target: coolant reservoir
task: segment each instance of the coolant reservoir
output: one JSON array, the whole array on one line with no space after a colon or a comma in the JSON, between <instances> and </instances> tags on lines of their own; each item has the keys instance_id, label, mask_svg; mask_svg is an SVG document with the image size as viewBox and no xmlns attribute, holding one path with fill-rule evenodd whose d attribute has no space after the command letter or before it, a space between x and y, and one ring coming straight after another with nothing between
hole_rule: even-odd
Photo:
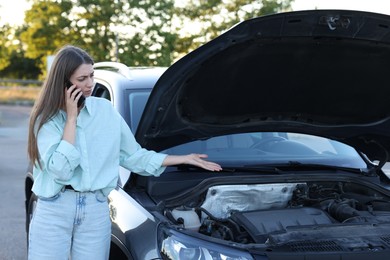
<instances>
[{"instance_id":1,"label":"coolant reservoir","mask_svg":"<svg viewBox=\"0 0 390 260\"><path fill-rule=\"evenodd\" d=\"M179 207L172 210L172 216L177 220L180 218L182 218L184 222L184 227L189 230L198 231L200 226L201 226L199 217L193 208Z\"/></svg>"}]
</instances>

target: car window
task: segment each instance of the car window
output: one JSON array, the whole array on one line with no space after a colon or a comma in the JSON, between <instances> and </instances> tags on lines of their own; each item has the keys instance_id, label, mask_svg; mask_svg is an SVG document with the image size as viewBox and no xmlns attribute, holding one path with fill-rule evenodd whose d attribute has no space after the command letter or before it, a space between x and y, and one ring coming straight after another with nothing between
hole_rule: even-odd
<instances>
[{"instance_id":1,"label":"car window","mask_svg":"<svg viewBox=\"0 0 390 260\"><path fill-rule=\"evenodd\" d=\"M92 95L97 97L101 97L111 101L111 96L109 91L107 87L99 83L96 83L95 87L94 87Z\"/></svg>"},{"instance_id":2,"label":"car window","mask_svg":"<svg viewBox=\"0 0 390 260\"><path fill-rule=\"evenodd\" d=\"M354 148L336 141L321 137L303 134L279 132L256 132L254 133L247 133L227 135L210 138L209 140L196 141L171 148L163 152L171 154L203 153L208 154L210 160L221 162L225 165L228 164L240 166L247 165L275 163L287 163L293 161L346 167L359 168L364 168L368 166Z\"/></svg>"},{"instance_id":3,"label":"car window","mask_svg":"<svg viewBox=\"0 0 390 260\"><path fill-rule=\"evenodd\" d=\"M130 92L128 96L129 102L129 109L130 123L130 127L134 133L136 133L135 132L137 128L143 111L145 107L147 101L150 94L150 91L142 91Z\"/></svg>"}]
</instances>

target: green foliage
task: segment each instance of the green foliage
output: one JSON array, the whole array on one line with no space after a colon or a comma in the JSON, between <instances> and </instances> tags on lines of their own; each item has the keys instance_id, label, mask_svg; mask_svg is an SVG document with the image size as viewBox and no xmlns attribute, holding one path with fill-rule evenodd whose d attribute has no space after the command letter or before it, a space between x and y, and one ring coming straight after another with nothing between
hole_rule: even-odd
<instances>
[{"instance_id":1,"label":"green foliage","mask_svg":"<svg viewBox=\"0 0 390 260\"><path fill-rule=\"evenodd\" d=\"M8 36L10 33L11 29L9 25L5 25L5 26L0 27L0 70L1 70L7 67L10 63L9 57L11 45L11 43L8 37Z\"/></svg>"},{"instance_id":2,"label":"green foliage","mask_svg":"<svg viewBox=\"0 0 390 260\"><path fill-rule=\"evenodd\" d=\"M73 39L75 33L73 29L69 15L72 5L71 1L67 0L60 1L42 0L34 0L31 9L26 11L25 16L25 28L21 35L21 39L26 46L26 58L35 59L39 60L39 66L42 71L45 72L46 66L46 57L53 54L53 52L61 46L69 42Z\"/></svg>"},{"instance_id":3,"label":"green foliage","mask_svg":"<svg viewBox=\"0 0 390 260\"><path fill-rule=\"evenodd\" d=\"M26 79L37 79L37 75L40 75L40 70L36 63L36 59L30 59L25 57L25 53L23 51L19 51L13 50L7 58L9 60L9 64L2 70L0 70L0 78Z\"/></svg>"},{"instance_id":4,"label":"green foliage","mask_svg":"<svg viewBox=\"0 0 390 260\"><path fill-rule=\"evenodd\" d=\"M189 51L194 49L216 37L239 22L249 19L268 14L276 13L282 11L290 10L291 0L218 0L188 0L186 5L177 8L176 12L179 16L179 20L183 22L182 26L186 25L186 21L190 23L194 23L198 24L198 31L192 33L183 38L183 41L179 41L179 45L176 51L183 55Z\"/></svg>"},{"instance_id":5,"label":"green foliage","mask_svg":"<svg viewBox=\"0 0 390 260\"><path fill-rule=\"evenodd\" d=\"M22 43L19 38L22 27L15 29L7 24L0 28L0 78L28 79L36 79L40 72L40 71L36 64L36 60L27 58L26 57L24 49Z\"/></svg>"},{"instance_id":6,"label":"green foliage","mask_svg":"<svg viewBox=\"0 0 390 260\"><path fill-rule=\"evenodd\" d=\"M66 44L73 44L84 48L94 57L95 61L109 60L122 62L130 66L168 66L185 54L217 36L238 22L258 16L283 11L289 10L292 0L163 0L31 0L32 6L26 13L24 25L17 28L4 27L0 29L0 77L5 71L9 74L22 68L10 64L18 59L31 68L31 73L37 73L34 69L38 66L41 71L40 78L44 78L46 71L46 57L53 54L56 50ZM25 75L32 76L27 72Z\"/></svg>"},{"instance_id":7,"label":"green foliage","mask_svg":"<svg viewBox=\"0 0 390 260\"><path fill-rule=\"evenodd\" d=\"M109 60L116 54L113 52L115 45L116 32L113 28L115 24L120 24L121 17L123 17L123 10L127 1L117 0L79 0L74 4L79 7L76 14L75 12L75 21L74 25L80 33L80 39L78 43L79 46L87 49L96 61Z\"/></svg>"},{"instance_id":8,"label":"green foliage","mask_svg":"<svg viewBox=\"0 0 390 260\"><path fill-rule=\"evenodd\" d=\"M118 42L118 57L121 62L133 66L167 66L171 64L172 60L172 56L178 36L176 32L172 30L172 21L174 9L174 0L168 0L164 1L156 0L129 0L130 7L125 13L128 21L120 35L120 39Z\"/></svg>"}]
</instances>

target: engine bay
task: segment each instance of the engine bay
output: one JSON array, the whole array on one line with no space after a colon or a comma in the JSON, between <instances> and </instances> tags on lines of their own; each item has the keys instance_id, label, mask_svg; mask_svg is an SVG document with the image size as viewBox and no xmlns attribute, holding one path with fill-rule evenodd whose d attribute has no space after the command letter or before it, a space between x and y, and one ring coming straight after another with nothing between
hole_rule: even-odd
<instances>
[{"instance_id":1,"label":"engine bay","mask_svg":"<svg viewBox=\"0 0 390 260\"><path fill-rule=\"evenodd\" d=\"M296 250L306 250L307 246L311 251L315 246L319 251L328 250L378 250L390 248L390 197L379 191L361 184L348 182L329 182L276 183L240 185L220 185L211 187L201 195L200 204L196 207L185 205L166 211L166 216L175 223L183 227L211 237L243 244L263 244L269 247L277 247L289 244ZM314 241L322 241L317 245L313 245ZM311 239L310 245L304 244Z\"/></svg>"}]
</instances>

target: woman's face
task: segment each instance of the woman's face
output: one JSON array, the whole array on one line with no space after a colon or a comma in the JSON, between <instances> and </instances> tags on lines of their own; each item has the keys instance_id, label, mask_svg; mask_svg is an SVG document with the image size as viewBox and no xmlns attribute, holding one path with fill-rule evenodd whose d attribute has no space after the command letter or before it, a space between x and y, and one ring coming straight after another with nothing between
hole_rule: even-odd
<instances>
[{"instance_id":1,"label":"woman's face","mask_svg":"<svg viewBox=\"0 0 390 260\"><path fill-rule=\"evenodd\" d=\"M81 89L82 92L85 97L87 97L91 96L94 84L94 72L93 65L89 64L81 64L70 77L70 80L72 84L76 85L77 88Z\"/></svg>"}]
</instances>

